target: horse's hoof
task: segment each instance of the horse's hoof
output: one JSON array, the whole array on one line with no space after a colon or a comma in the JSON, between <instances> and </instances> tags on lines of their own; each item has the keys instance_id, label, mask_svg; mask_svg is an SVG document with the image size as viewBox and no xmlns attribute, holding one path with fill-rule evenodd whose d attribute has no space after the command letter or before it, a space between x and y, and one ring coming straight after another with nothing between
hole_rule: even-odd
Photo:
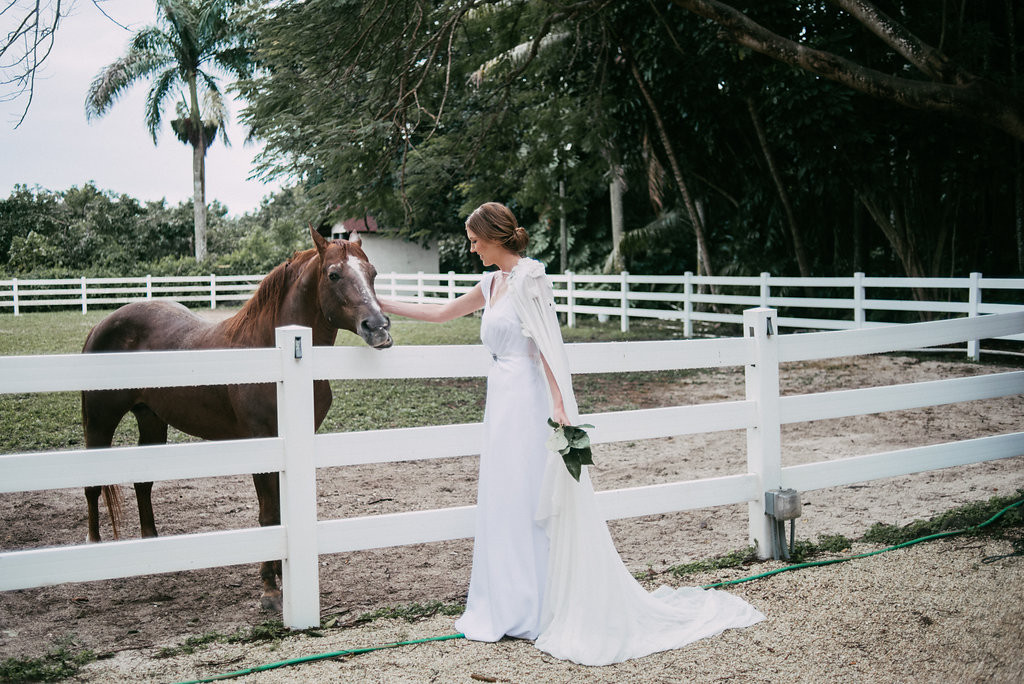
<instances>
[{"instance_id":1,"label":"horse's hoof","mask_svg":"<svg viewBox=\"0 0 1024 684\"><path fill-rule=\"evenodd\" d=\"M265 592L261 597L260 602L261 606L264 610L276 612L281 612L283 609L282 595L280 589L273 592Z\"/></svg>"}]
</instances>

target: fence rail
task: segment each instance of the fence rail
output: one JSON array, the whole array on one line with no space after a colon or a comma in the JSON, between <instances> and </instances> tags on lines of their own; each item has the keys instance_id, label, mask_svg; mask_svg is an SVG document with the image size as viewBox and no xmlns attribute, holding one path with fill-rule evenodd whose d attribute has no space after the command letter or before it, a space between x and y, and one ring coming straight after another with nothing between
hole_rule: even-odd
<instances>
[{"instance_id":1,"label":"fence rail","mask_svg":"<svg viewBox=\"0 0 1024 684\"><path fill-rule=\"evenodd\" d=\"M844 330L902 324L908 315L935 317L975 316L1024 310L1024 278L987 278L976 272L961 278L928 278L870 277L858 272L849 277L785 277L762 273L757 276L696 276L689 272L679 276L634 275L627 272L611 275L588 275L571 273L552 275L558 310L566 315L568 326L575 327L577 317L586 315L619 319L621 330L628 331L631 319L658 319L682 322L685 337L692 337L694 322L741 324L743 308L769 307L782 312L775 322L782 328L804 330ZM230 276L213 274L199 277L179 276L120 278L77 278L57 280L0 280L0 311L17 315L32 308L52 307L103 308L143 299L166 298L185 303L209 305L237 304L249 298L264 277L259 275ZM375 284L379 293L417 301L452 298L469 291L480 279L480 274L430 273L380 273ZM976 360L980 351L975 340L967 340L968 354ZM1024 340L1020 334L1010 339Z\"/></svg>"},{"instance_id":2,"label":"fence rail","mask_svg":"<svg viewBox=\"0 0 1024 684\"><path fill-rule=\"evenodd\" d=\"M315 485L317 468L477 454L481 424L421 427L316 435L312 430L312 385L315 378L383 378L479 376L486 373L488 355L478 346L400 347L384 352L352 347L313 347L309 328L278 328L275 349L0 357L0 394L164 385L275 382L278 388L279 437L267 439L0 455L0 493L127 482L264 472L281 472L281 526L0 553L0 590L284 559L284 621L290 628L319 625L318 555L472 536L475 506L318 521ZM778 335L775 311L761 308L744 312L744 338L568 345L573 373L744 366L747 390L744 400L590 415L593 442L601 443L740 429L747 430L747 470L722 477L598 492L599 507L611 519L747 502L749 510L749 538L763 556L771 546L763 493L781 487L809 490L1024 454L1024 432L781 468L781 424L1024 394L1024 371L867 389L780 397L778 363L897 350L912 346L1024 334L1024 312L907 325L899 328Z\"/></svg>"}]
</instances>

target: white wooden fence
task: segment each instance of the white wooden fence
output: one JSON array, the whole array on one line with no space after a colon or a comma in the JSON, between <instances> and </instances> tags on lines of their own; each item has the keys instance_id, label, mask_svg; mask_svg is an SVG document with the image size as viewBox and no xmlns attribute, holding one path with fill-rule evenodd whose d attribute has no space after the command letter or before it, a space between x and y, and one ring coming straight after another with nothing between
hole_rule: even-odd
<instances>
[{"instance_id":1,"label":"white wooden fence","mask_svg":"<svg viewBox=\"0 0 1024 684\"><path fill-rule=\"evenodd\" d=\"M282 524L278 526L0 553L0 590L5 590L284 559L284 622L295 629L319 624L318 555L467 537L473 535L474 506L329 520L316 519L316 468L478 454L480 423L316 435L312 429L312 383L314 379L460 377L485 375L490 358L480 346L396 347L385 352L356 347L312 347L308 328L279 328L276 349L0 357L0 393L13 393L206 384L273 382L278 386L279 437L250 440L0 455L0 491L9 492L275 471L281 472ZM779 363L884 352L1024 333L1024 312L862 330L778 335L776 312L762 308L744 311L743 338L568 345L572 372L585 373L744 366L747 396L739 401L588 415L595 444L740 429L747 430L747 469L727 476L599 492L599 500L606 518L613 519L748 502L750 539L764 557L770 548L770 524L764 511L765 491L783 487L805 491L1024 454L1024 431L782 468L780 425L1012 395L1024 393L1024 371L892 386L780 397Z\"/></svg>"},{"instance_id":2,"label":"white wooden fence","mask_svg":"<svg viewBox=\"0 0 1024 684\"><path fill-rule=\"evenodd\" d=\"M558 310L566 314L568 325L573 328L579 315L619 318L621 330L628 331L631 317L681 321L685 337L692 337L694 322L741 324L744 308L769 307L787 313L776 320L780 328L807 330L840 330L895 325L897 317L924 312L933 317L974 316L1024 310L1024 278L984 278L979 272L963 278L929 278L869 277L859 272L850 277L799 278L773 276L765 272L753 277L661 276L635 275L624 272L614 275L583 275L571 273L552 275ZM263 276L230 276L213 274L200 277L83 278L58 280L0 280L0 312L20 313L38 307L74 307L82 310L123 304L137 299L168 298L187 303L208 305L237 304L251 297ZM420 274L379 274L376 285L379 294L412 299L451 298L470 290L480 278L480 274ZM935 299L921 302L910 297L913 290L928 292ZM968 340L968 355L977 360L980 351L976 341Z\"/></svg>"}]
</instances>

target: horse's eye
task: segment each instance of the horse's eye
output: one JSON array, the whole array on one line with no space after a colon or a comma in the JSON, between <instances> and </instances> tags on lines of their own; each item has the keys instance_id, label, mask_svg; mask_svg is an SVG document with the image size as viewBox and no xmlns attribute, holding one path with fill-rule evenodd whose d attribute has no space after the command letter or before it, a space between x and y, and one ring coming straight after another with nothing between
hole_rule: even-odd
<instances>
[{"instance_id":1,"label":"horse's eye","mask_svg":"<svg viewBox=\"0 0 1024 684\"><path fill-rule=\"evenodd\" d=\"M340 279L340 275L336 272L330 272L328 276L331 281L337 281Z\"/></svg>"}]
</instances>

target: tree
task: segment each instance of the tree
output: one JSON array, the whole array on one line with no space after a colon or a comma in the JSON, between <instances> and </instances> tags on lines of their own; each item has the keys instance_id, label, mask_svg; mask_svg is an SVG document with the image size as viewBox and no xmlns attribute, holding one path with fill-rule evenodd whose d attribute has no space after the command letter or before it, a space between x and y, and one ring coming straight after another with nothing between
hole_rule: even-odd
<instances>
[{"instance_id":1,"label":"tree","mask_svg":"<svg viewBox=\"0 0 1024 684\"><path fill-rule=\"evenodd\" d=\"M8 2L0 11L0 18L6 25L0 44L0 87L5 91L0 94L0 101L14 101L23 96L26 100L22 113L14 127L18 127L24 120L31 105L34 94L36 73L48 57L53 46L57 29L69 9L58 0L53 3L41 3L36 0L31 2Z\"/></svg>"},{"instance_id":2,"label":"tree","mask_svg":"<svg viewBox=\"0 0 1024 684\"><path fill-rule=\"evenodd\" d=\"M0 41L0 103L25 98L25 104L14 128L18 128L27 116L35 95L35 80L37 73L49 57L60 25L69 12L74 3L57 0L44 3L37 0L15 0L5 3L0 10L0 21L6 25L0 32L4 36ZM93 6L112 22L117 23L106 13L98 0L92 0Z\"/></svg>"},{"instance_id":3,"label":"tree","mask_svg":"<svg viewBox=\"0 0 1024 684\"><path fill-rule=\"evenodd\" d=\"M242 26L236 20L236 0L157 0L158 25L143 28L133 36L125 55L100 71L91 85L86 100L86 115L91 119L104 115L122 93L140 79L152 78L145 111L146 124L155 144L167 101L178 96L177 118L170 123L179 140L193 146L193 158L195 257L200 261L207 257L207 209L205 197L205 154L219 130L224 139L227 114L217 76L218 71L240 78L250 75L251 61Z\"/></svg>"},{"instance_id":4,"label":"tree","mask_svg":"<svg viewBox=\"0 0 1024 684\"><path fill-rule=\"evenodd\" d=\"M874 97L883 98L907 107L962 116L1002 130L1019 141L1024 141L1024 101L1012 91L957 64L940 49L930 45L910 31L900 22L865 0L827 0L844 11L899 55L924 78L912 78L863 65L836 52L814 48L807 44L778 35L729 4L715 0L672 0L675 4L716 23L723 29L723 35L741 46L793 66L824 77Z\"/></svg>"},{"instance_id":5,"label":"tree","mask_svg":"<svg viewBox=\"0 0 1024 684\"><path fill-rule=\"evenodd\" d=\"M1006 273L1009 254L1006 226L1013 227L1014 188L1021 187L1019 162L1003 128L865 93L737 44L718 24L683 8L683 3L612 3L601 0L527 2L367 0L359 3L312 0L268 6L254 26L263 72L243 87L249 106L243 116L267 143L261 169L302 178L309 194L353 214L372 212L389 225L405 224L409 235L457 235L460 218L480 200L508 201L531 232L531 253L556 263L559 181L565 180L571 268L601 268L612 240L609 179L631 189L622 222L633 233L647 225L645 248L629 250L627 268L651 272L774 273L900 272L961 273L967 269ZM1019 51L1013 36L1024 15L1013 3L936 3L931 0L908 0L884 4L902 30L923 37L962 69L1015 98L1013 67ZM855 16L823 0L733 0L748 21L791 39L794 45L862 65L909 89L938 86ZM871 229L871 217L893 221L899 212L899 230ZM972 238L982 228L991 241Z\"/></svg>"}]
</instances>

